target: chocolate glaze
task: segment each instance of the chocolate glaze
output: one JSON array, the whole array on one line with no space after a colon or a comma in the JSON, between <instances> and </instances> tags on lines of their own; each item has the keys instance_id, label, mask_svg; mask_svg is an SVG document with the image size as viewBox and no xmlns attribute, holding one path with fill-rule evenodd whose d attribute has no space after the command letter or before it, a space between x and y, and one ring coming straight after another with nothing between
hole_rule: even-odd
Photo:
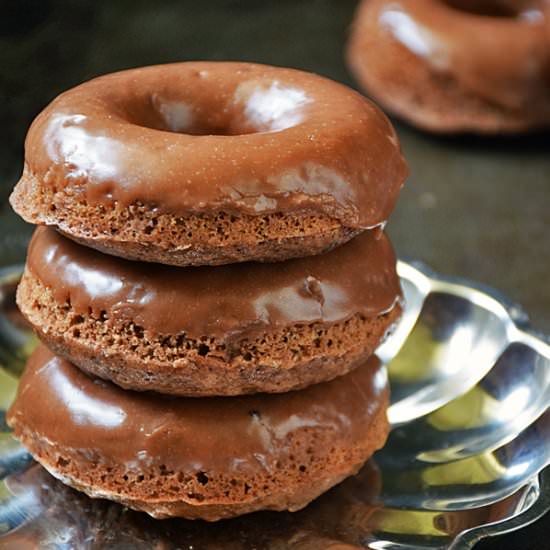
<instances>
[{"instance_id":1,"label":"chocolate glaze","mask_svg":"<svg viewBox=\"0 0 550 550\"><path fill-rule=\"evenodd\" d=\"M384 115L372 104L350 89L321 77L294 70L242 63L202 63L155 66L112 74L88 82L59 96L34 121L26 139L26 163L23 179L30 178L93 204L119 203L125 206L139 202L176 215L222 210L234 213L262 214L274 212L315 211L340 219L349 227L370 227L384 223L393 207L407 171L394 130Z\"/></svg>"},{"instance_id":2,"label":"chocolate glaze","mask_svg":"<svg viewBox=\"0 0 550 550\"><path fill-rule=\"evenodd\" d=\"M416 55L427 61L435 70L452 75L453 79L468 89L489 101L509 109L520 109L535 100L544 100L550 93L550 2L546 0L487 0L483 1L465 0L400 0L396 2L377 0L378 8L372 12L379 26L392 34L393 38Z\"/></svg>"},{"instance_id":3,"label":"chocolate glaze","mask_svg":"<svg viewBox=\"0 0 550 550\"><path fill-rule=\"evenodd\" d=\"M16 400L8 412L7 421L12 426L24 427L62 448L88 453L91 458L135 468L164 465L176 471L193 472L199 471L238 472L242 475L275 471L277 461L288 452L288 438L306 427L333 431L335 440L352 445L364 441L370 425L382 405L387 388L386 371L375 357L351 373L332 381L287 394L221 398L173 398L127 391L105 381L90 378L68 362L55 356L45 346L40 346L29 361L20 383Z\"/></svg>"},{"instance_id":4,"label":"chocolate glaze","mask_svg":"<svg viewBox=\"0 0 550 550\"><path fill-rule=\"evenodd\" d=\"M190 339L206 336L228 339L244 338L252 333L273 330L301 323L323 322L328 323L343 321L359 313L369 317L378 315L391 309L400 295L399 281L395 270L395 257L390 242L382 231L366 232L350 242L326 254L271 264L250 263L211 267L182 268L132 262L105 255L77 244L61 236L51 228L41 227L36 230L29 247L27 269L53 292L56 300L63 305L68 299L77 314L88 313L89 307L98 318L103 311L111 319L131 321L154 334L176 334L184 332Z\"/></svg>"}]
</instances>

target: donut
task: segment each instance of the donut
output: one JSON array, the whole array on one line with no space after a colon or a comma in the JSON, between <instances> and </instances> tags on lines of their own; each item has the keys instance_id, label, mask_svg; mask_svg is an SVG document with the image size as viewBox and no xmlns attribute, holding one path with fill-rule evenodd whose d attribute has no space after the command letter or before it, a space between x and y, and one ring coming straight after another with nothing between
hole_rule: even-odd
<instances>
[{"instance_id":1,"label":"donut","mask_svg":"<svg viewBox=\"0 0 550 550\"><path fill-rule=\"evenodd\" d=\"M31 357L21 380L16 399L8 412L7 421L17 437L39 463L61 481L93 497L106 498L159 518L175 516L213 521L262 509L295 511L303 507L326 490L357 471L372 453L383 445L388 433L386 414L388 396L386 372L375 356L356 370L335 380L291 393L225 398L173 398L150 393L128 392L109 382L91 378L41 345Z\"/></svg>"},{"instance_id":2,"label":"donut","mask_svg":"<svg viewBox=\"0 0 550 550\"><path fill-rule=\"evenodd\" d=\"M550 2L546 0L399 0L363 0L355 16L347 52L348 66L361 86L388 111L421 128L437 132L473 132L484 133L517 132L550 125Z\"/></svg>"},{"instance_id":3,"label":"donut","mask_svg":"<svg viewBox=\"0 0 550 550\"><path fill-rule=\"evenodd\" d=\"M33 122L26 138L24 171L10 198L13 208L29 223L53 226L72 239L103 252L130 259L174 265L214 265L252 260L272 261L317 254L345 242L363 230L382 226L391 212L408 171L393 127L377 107L352 90L322 77L295 70L245 63L219 62L187 62L129 70L97 78L59 95Z\"/></svg>"},{"instance_id":4,"label":"donut","mask_svg":"<svg viewBox=\"0 0 550 550\"><path fill-rule=\"evenodd\" d=\"M349 371L369 356L399 317L401 293L391 244L383 232L366 232L348 243L326 254L271 264L245 263L222 266L185 268L132 262L106 255L68 240L51 228L39 227L30 243L25 271L17 292L17 302L21 311L48 347L86 371L129 389L190 396L235 395L258 392L283 392L330 379Z\"/></svg>"}]
</instances>

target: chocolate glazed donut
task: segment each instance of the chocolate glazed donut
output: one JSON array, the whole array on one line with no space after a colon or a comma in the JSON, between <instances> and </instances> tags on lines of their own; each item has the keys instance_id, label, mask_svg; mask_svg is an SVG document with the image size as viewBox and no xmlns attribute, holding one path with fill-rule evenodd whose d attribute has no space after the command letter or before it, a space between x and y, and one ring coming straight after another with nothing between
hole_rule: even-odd
<instances>
[{"instance_id":1,"label":"chocolate glazed donut","mask_svg":"<svg viewBox=\"0 0 550 550\"><path fill-rule=\"evenodd\" d=\"M546 0L401 0L397 2L385 0L363 0L356 15L348 47L348 64L361 86L388 110L417 126L433 131L448 132L474 131L484 133L521 131L550 125L550 2Z\"/></svg>"},{"instance_id":2,"label":"chocolate glazed donut","mask_svg":"<svg viewBox=\"0 0 550 550\"><path fill-rule=\"evenodd\" d=\"M392 210L407 172L394 129L384 115L372 104L352 90L321 77L299 71L244 63L191 62L130 70L97 78L60 95L34 121L25 140L25 170L10 199L14 209L28 222L55 226L68 237L105 252L127 258L176 265L214 265L249 260L275 261L300 256L313 255L341 244L366 229L383 225Z\"/></svg>"},{"instance_id":3,"label":"chocolate glazed donut","mask_svg":"<svg viewBox=\"0 0 550 550\"><path fill-rule=\"evenodd\" d=\"M91 496L113 500L160 518L175 516L215 520L263 509L296 511L346 477L357 472L362 465L385 441L388 431L386 412L388 401L387 373L376 357L349 374L326 383L283 395L265 395L225 398L174 399L164 396L125 391L110 383L92 379L45 348L40 346L29 361L20 383L16 399L8 413L7 422L34 457L56 477Z\"/></svg>"},{"instance_id":4,"label":"chocolate glazed donut","mask_svg":"<svg viewBox=\"0 0 550 550\"><path fill-rule=\"evenodd\" d=\"M388 330L399 318L401 292L395 266L395 256L387 236L370 231L326 254L271 264L254 263L223 266L186 268L136 263L105 255L64 238L52 228L37 228L29 248L26 269L17 293L20 310L50 349L87 371L132 390L150 390L177 395L235 395L258 392L283 392L334 378L354 368L371 354Z\"/></svg>"}]
</instances>

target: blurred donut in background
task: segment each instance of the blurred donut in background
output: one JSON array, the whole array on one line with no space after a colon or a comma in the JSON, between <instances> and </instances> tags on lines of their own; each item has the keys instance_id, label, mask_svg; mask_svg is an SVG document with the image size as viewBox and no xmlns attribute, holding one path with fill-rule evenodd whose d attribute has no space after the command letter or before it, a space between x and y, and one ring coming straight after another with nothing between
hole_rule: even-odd
<instances>
[{"instance_id":1,"label":"blurred donut in background","mask_svg":"<svg viewBox=\"0 0 550 550\"><path fill-rule=\"evenodd\" d=\"M362 88L386 109L415 126L437 132L511 133L525 131L550 125L550 2L546 0L484 0L480 2L469 0L362 0L356 13L347 50L348 67Z\"/></svg>"}]
</instances>

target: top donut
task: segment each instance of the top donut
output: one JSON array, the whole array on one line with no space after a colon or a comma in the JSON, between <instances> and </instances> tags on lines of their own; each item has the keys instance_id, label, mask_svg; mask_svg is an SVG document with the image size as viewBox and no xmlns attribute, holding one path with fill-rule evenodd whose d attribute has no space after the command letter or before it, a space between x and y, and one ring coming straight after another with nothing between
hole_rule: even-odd
<instances>
[{"instance_id":1,"label":"top donut","mask_svg":"<svg viewBox=\"0 0 550 550\"><path fill-rule=\"evenodd\" d=\"M217 62L188 62L129 70L97 78L59 95L33 122L26 138L24 172L10 199L15 210L30 223L56 226L63 234L86 245L117 256L174 265L215 265L249 260L274 261L320 253L346 241L363 230L382 225L391 212L408 171L394 129L379 109L356 92L322 77L295 70L245 63Z\"/></svg>"}]
</instances>

